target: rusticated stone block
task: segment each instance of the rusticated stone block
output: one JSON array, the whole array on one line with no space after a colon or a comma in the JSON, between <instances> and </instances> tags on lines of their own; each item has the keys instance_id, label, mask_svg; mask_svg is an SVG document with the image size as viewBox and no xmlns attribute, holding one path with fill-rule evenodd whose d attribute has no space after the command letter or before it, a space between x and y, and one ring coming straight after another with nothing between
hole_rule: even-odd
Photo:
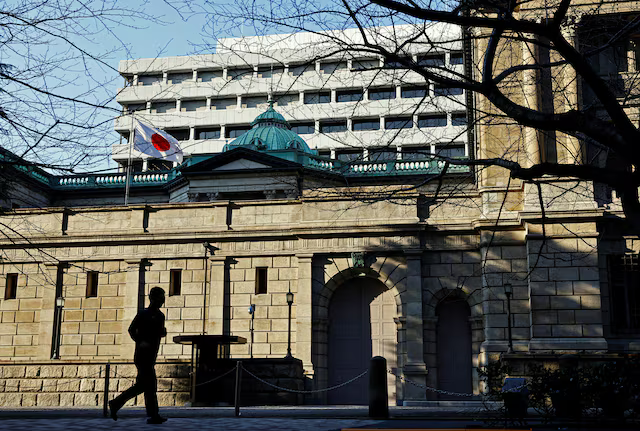
<instances>
[{"instance_id":1,"label":"rusticated stone block","mask_svg":"<svg viewBox=\"0 0 640 431\"><path fill-rule=\"evenodd\" d=\"M175 404L175 393L165 392L167 393L158 393L158 404L161 406L174 406Z\"/></svg>"},{"instance_id":2,"label":"rusticated stone block","mask_svg":"<svg viewBox=\"0 0 640 431\"><path fill-rule=\"evenodd\" d=\"M93 377L98 376L101 370L101 366L99 365L80 365L77 369L77 377L81 378L84 377Z\"/></svg>"},{"instance_id":3,"label":"rusticated stone block","mask_svg":"<svg viewBox=\"0 0 640 431\"><path fill-rule=\"evenodd\" d=\"M5 381L5 392L18 392L19 390L19 382L21 382L17 379L10 379Z\"/></svg>"},{"instance_id":4,"label":"rusticated stone block","mask_svg":"<svg viewBox=\"0 0 640 431\"><path fill-rule=\"evenodd\" d=\"M60 404L58 404L62 407L69 407L74 405L74 400L75 394L73 393L64 393L60 394Z\"/></svg>"},{"instance_id":5,"label":"rusticated stone block","mask_svg":"<svg viewBox=\"0 0 640 431\"><path fill-rule=\"evenodd\" d=\"M21 405L24 407L32 407L36 406L37 402L37 394L33 393L30 393L26 394L22 394L21 401Z\"/></svg>"},{"instance_id":6,"label":"rusticated stone block","mask_svg":"<svg viewBox=\"0 0 640 431\"><path fill-rule=\"evenodd\" d=\"M25 376L27 378L33 378L40 377L41 373L41 371L40 366L28 366L26 367Z\"/></svg>"},{"instance_id":7,"label":"rusticated stone block","mask_svg":"<svg viewBox=\"0 0 640 431\"><path fill-rule=\"evenodd\" d=\"M186 392L178 392L180 393L176 393L175 405L178 406L183 406L188 402L190 402L190 393Z\"/></svg>"},{"instance_id":8,"label":"rusticated stone block","mask_svg":"<svg viewBox=\"0 0 640 431\"><path fill-rule=\"evenodd\" d=\"M40 392L42 388L42 380L38 379L26 379L24 380L20 380L20 384L19 382L21 392Z\"/></svg>"},{"instance_id":9,"label":"rusticated stone block","mask_svg":"<svg viewBox=\"0 0 640 431\"><path fill-rule=\"evenodd\" d=\"M0 393L0 406L5 407L11 407L20 406L21 404L21 394L15 393ZM34 395L36 394L31 394Z\"/></svg>"},{"instance_id":10,"label":"rusticated stone block","mask_svg":"<svg viewBox=\"0 0 640 431\"><path fill-rule=\"evenodd\" d=\"M60 395L55 393L41 393L37 395L37 406L59 406L60 400Z\"/></svg>"},{"instance_id":11,"label":"rusticated stone block","mask_svg":"<svg viewBox=\"0 0 640 431\"><path fill-rule=\"evenodd\" d=\"M67 366L63 366L63 377L68 378L73 378L77 377L78 370L78 366L76 365L65 365Z\"/></svg>"},{"instance_id":12,"label":"rusticated stone block","mask_svg":"<svg viewBox=\"0 0 640 431\"><path fill-rule=\"evenodd\" d=\"M56 392L76 392L80 391L80 380L76 379L58 379L57 382Z\"/></svg>"},{"instance_id":13,"label":"rusticated stone block","mask_svg":"<svg viewBox=\"0 0 640 431\"><path fill-rule=\"evenodd\" d=\"M171 391L172 383L172 379L168 378L159 378L157 382L157 387L158 391L163 392L169 392Z\"/></svg>"},{"instance_id":14,"label":"rusticated stone block","mask_svg":"<svg viewBox=\"0 0 640 431\"><path fill-rule=\"evenodd\" d=\"M175 378L172 382L172 389L177 392L189 392L190 390L190 386L191 384L190 379L186 378Z\"/></svg>"},{"instance_id":15,"label":"rusticated stone block","mask_svg":"<svg viewBox=\"0 0 640 431\"><path fill-rule=\"evenodd\" d=\"M97 399L97 394L93 393L76 393L74 399L74 406L98 406Z\"/></svg>"},{"instance_id":16,"label":"rusticated stone block","mask_svg":"<svg viewBox=\"0 0 640 431\"><path fill-rule=\"evenodd\" d=\"M26 366L12 366L6 365L4 366L3 367L3 377L6 378L20 378L25 377L26 370Z\"/></svg>"},{"instance_id":17,"label":"rusticated stone block","mask_svg":"<svg viewBox=\"0 0 640 431\"><path fill-rule=\"evenodd\" d=\"M61 366L54 365L50 366L42 366L40 369L40 375L41 377L50 378L61 378L63 374L63 367Z\"/></svg>"},{"instance_id":18,"label":"rusticated stone block","mask_svg":"<svg viewBox=\"0 0 640 431\"><path fill-rule=\"evenodd\" d=\"M80 391L83 392L93 392L95 389L95 379L82 379L80 385Z\"/></svg>"}]
</instances>

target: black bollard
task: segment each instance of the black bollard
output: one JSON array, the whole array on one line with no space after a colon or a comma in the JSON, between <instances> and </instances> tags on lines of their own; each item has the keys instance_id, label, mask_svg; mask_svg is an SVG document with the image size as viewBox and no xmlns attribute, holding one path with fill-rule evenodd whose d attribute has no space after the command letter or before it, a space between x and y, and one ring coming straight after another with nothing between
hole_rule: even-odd
<instances>
[{"instance_id":1,"label":"black bollard","mask_svg":"<svg viewBox=\"0 0 640 431\"><path fill-rule=\"evenodd\" d=\"M389 417L387 379L387 373L386 360L384 357L376 356L371 359L369 373L369 417L380 419L384 419Z\"/></svg>"}]
</instances>

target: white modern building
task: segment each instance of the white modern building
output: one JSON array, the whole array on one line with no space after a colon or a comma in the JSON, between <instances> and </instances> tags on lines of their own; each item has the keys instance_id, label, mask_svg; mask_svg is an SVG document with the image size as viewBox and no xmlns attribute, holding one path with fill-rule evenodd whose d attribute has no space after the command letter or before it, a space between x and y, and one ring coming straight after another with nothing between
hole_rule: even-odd
<instances>
[{"instance_id":1,"label":"white modern building","mask_svg":"<svg viewBox=\"0 0 640 431\"><path fill-rule=\"evenodd\" d=\"M115 128L125 139L130 132L132 112L150 124L167 130L181 142L186 155L220 153L224 145L248 130L253 119L267 108L268 99L272 98L276 109L289 121L293 130L321 155L346 161L351 160L412 159L416 154L435 153L451 156L470 156L466 129L465 95L462 89L426 84L423 76L402 69L402 60L438 66L458 74L465 74L461 30L455 26L434 23L421 38L430 38L430 44L413 43L398 53L398 62L384 61L383 56L366 55L329 45L326 37L304 33L242 38L219 39L215 54L129 60L120 62L119 71L125 79L125 87L119 90L117 100L122 106L124 115L116 121ZM149 161L134 151L133 158L136 170L160 170L169 167L156 160ZM121 166L127 163L129 147L125 144L113 146L113 157ZM356 29L333 34L345 43L358 44L362 40ZM370 37L383 37L390 28L369 29ZM413 26L396 27L395 31L416 32Z\"/></svg>"}]
</instances>

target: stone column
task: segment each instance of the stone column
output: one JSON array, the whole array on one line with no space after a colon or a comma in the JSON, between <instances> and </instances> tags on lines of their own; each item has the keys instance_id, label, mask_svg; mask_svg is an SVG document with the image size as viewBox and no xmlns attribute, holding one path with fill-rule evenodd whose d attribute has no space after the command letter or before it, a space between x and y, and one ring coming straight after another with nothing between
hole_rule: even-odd
<instances>
[{"instance_id":1,"label":"stone column","mask_svg":"<svg viewBox=\"0 0 640 431\"><path fill-rule=\"evenodd\" d=\"M214 335L221 335L228 334L228 322L225 322L225 314L226 276L226 267L229 258L222 256L210 256L209 261L211 266L210 271L209 305L208 320L208 333Z\"/></svg>"},{"instance_id":2,"label":"stone column","mask_svg":"<svg viewBox=\"0 0 640 431\"><path fill-rule=\"evenodd\" d=\"M424 361L423 326L421 268L421 252L417 251L410 254L406 252L406 267L405 292L401 294L403 301L403 311L406 318L405 331L405 339L406 353L403 369L405 377L421 385L426 385L426 366ZM412 402L421 402L426 400L425 390L410 384L404 384L404 405L412 405Z\"/></svg>"},{"instance_id":3,"label":"stone column","mask_svg":"<svg viewBox=\"0 0 640 431\"><path fill-rule=\"evenodd\" d=\"M120 349L120 358L128 360L133 359L135 347L135 343L131 338L128 332L129 327L139 310L143 309L145 305L145 272L146 266L150 265L145 259L129 259L124 261L128 267L137 267L137 270L132 268L126 272L125 297L123 308L123 316L122 333Z\"/></svg>"},{"instance_id":4,"label":"stone column","mask_svg":"<svg viewBox=\"0 0 640 431\"><path fill-rule=\"evenodd\" d=\"M311 357L312 335L312 262L313 254L296 254L298 262L298 278L296 298L295 300L296 306L296 357L302 360L305 374L309 376L313 375L313 365Z\"/></svg>"},{"instance_id":5,"label":"stone column","mask_svg":"<svg viewBox=\"0 0 640 431\"><path fill-rule=\"evenodd\" d=\"M525 166L531 166L540 163L540 152L537 131L532 128L525 128L523 132L526 151L526 157ZM538 84L535 70L531 71L525 71L523 77L524 99L524 106L537 110L538 106L537 98ZM529 43L522 43L523 53L522 60L524 65L529 65L535 64L535 53L536 45ZM533 37L531 34L527 37Z\"/></svg>"}]
</instances>

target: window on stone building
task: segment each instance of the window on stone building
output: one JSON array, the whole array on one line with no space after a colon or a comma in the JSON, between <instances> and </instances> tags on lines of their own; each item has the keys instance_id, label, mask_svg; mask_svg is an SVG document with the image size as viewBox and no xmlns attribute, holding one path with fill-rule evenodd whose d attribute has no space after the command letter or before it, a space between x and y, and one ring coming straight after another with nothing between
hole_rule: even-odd
<instances>
[{"instance_id":1,"label":"window on stone building","mask_svg":"<svg viewBox=\"0 0 640 431\"><path fill-rule=\"evenodd\" d=\"M381 88L369 89L368 96L369 100L382 100L395 99L396 95L396 90L392 86L387 88Z\"/></svg>"},{"instance_id":2,"label":"window on stone building","mask_svg":"<svg viewBox=\"0 0 640 431\"><path fill-rule=\"evenodd\" d=\"M308 64L293 65L289 66L289 74L292 76L299 76L307 72L311 72L315 70L315 63L306 63Z\"/></svg>"},{"instance_id":3,"label":"window on stone building","mask_svg":"<svg viewBox=\"0 0 640 431\"><path fill-rule=\"evenodd\" d=\"M444 66L445 62L445 54L428 54L424 55L418 56L418 65L423 66Z\"/></svg>"},{"instance_id":4,"label":"window on stone building","mask_svg":"<svg viewBox=\"0 0 640 431\"><path fill-rule=\"evenodd\" d=\"M447 125L447 118L446 114L431 114L429 115L422 115L418 117L418 127L422 128L443 127Z\"/></svg>"},{"instance_id":5,"label":"window on stone building","mask_svg":"<svg viewBox=\"0 0 640 431\"><path fill-rule=\"evenodd\" d=\"M304 104L314 104L331 103L331 92L310 92L308 93L304 93Z\"/></svg>"},{"instance_id":6,"label":"window on stone building","mask_svg":"<svg viewBox=\"0 0 640 431\"><path fill-rule=\"evenodd\" d=\"M428 96L428 86L411 86L409 87L402 87L401 92L401 98L420 98Z\"/></svg>"},{"instance_id":7,"label":"window on stone building","mask_svg":"<svg viewBox=\"0 0 640 431\"><path fill-rule=\"evenodd\" d=\"M450 56L450 64L453 65L459 65L463 64L463 58L464 60L463 53L459 52L455 52L457 53L451 53Z\"/></svg>"},{"instance_id":8,"label":"window on stone building","mask_svg":"<svg viewBox=\"0 0 640 431\"><path fill-rule=\"evenodd\" d=\"M276 77L284 73L284 66L273 65L271 66L262 66L258 68L257 77L260 78L269 78Z\"/></svg>"},{"instance_id":9,"label":"window on stone building","mask_svg":"<svg viewBox=\"0 0 640 431\"><path fill-rule=\"evenodd\" d=\"M138 85L145 86L143 85L161 84L163 80L163 75L161 74L154 74L150 75L139 75L138 80Z\"/></svg>"},{"instance_id":10,"label":"window on stone building","mask_svg":"<svg viewBox=\"0 0 640 431\"><path fill-rule=\"evenodd\" d=\"M196 139L200 140L207 139L220 139L220 127L204 127L202 128L196 128L195 132L196 136Z\"/></svg>"},{"instance_id":11,"label":"window on stone building","mask_svg":"<svg viewBox=\"0 0 640 431\"><path fill-rule=\"evenodd\" d=\"M17 291L18 277L18 273L8 273L6 276L5 294L4 297L5 300L10 299L16 299Z\"/></svg>"},{"instance_id":12,"label":"window on stone building","mask_svg":"<svg viewBox=\"0 0 640 431\"><path fill-rule=\"evenodd\" d=\"M467 114L463 112L461 113L453 113L452 116L452 125L455 126L466 126L467 124Z\"/></svg>"},{"instance_id":13,"label":"window on stone building","mask_svg":"<svg viewBox=\"0 0 640 431\"><path fill-rule=\"evenodd\" d=\"M179 141L182 141L189 140L190 136L190 131L187 127L186 129L167 129L166 132L170 134L172 136Z\"/></svg>"},{"instance_id":14,"label":"window on stone building","mask_svg":"<svg viewBox=\"0 0 640 431\"><path fill-rule=\"evenodd\" d=\"M181 294L181 281L182 269L170 269L170 277L169 296L175 296Z\"/></svg>"},{"instance_id":15,"label":"window on stone building","mask_svg":"<svg viewBox=\"0 0 640 431\"><path fill-rule=\"evenodd\" d=\"M406 63L411 64L412 62L412 58L407 56L403 56L401 57L402 61L398 60L394 60L386 59L384 61L384 68L399 69L406 68Z\"/></svg>"},{"instance_id":16,"label":"window on stone building","mask_svg":"<svg viewBox=\"0 0 640 431\"><path fill-rule=\"evenodd\" d=\"M352 127L353 131L380 130L380 118L374 118L372 119L356 119L352 120Z\"/></svg>"},{"instance_id":17,"label":"window on stone building","mask_svg":"<svg viewBox=\"0 0 640 431\"><path fill-rule=\"evenodd\" d=\"M297 134L299 135L306 134L313 134L315 131L315 126L314 122L302 122L298 123L291 123L291 130Z\"/></svg>"},{"instance_id":18,"label":"window on stone building","mask_svg":"<svg viewBox=\"0 0 640 431\"><path fill-rule=\"evenodd\" d=\"M86 298L94 297L98 297L98 278L99 274L98 271L87 271L86 294Z\"/></svg>"},{"instance_id":19,"label":"window on stone building","mask_svg":"<svg viewBox=\"0 0 640 431\"><path fill-rule=\"evenodd\" d=\"M335 121L327 120L320 122L320 133L331 133L342 132L347 131L347 120L341 120Z\"/></svg>"},{"instance_id":20,"label":"window on stone building","mask_svg":"<svg viewBox=\"0 0 640 431\"><path fill-rule=\"evenodd\" d=\"M464 91L462 88L452 87L448 87L439 85L435 85L437 86L434 86L434 95L437 96L449 96L462 95Z\"/></svg>"},{"instance_id":21,"label":"window on stone building","mask_svg":"<svg viewBox=\"0 0 640 431\"><path fill-rule=\"evenodd\" d=\"M336 102L342 102L361 101L363 98L363 89L351 89L349 90L341 90L336 92Z\"/></svg>"},{"instance_id":22,"label":"window on stone building","mask_svg":"<svg viewBox=\"0 0 640 431\"><path fill-rule=\"evenodd\" d=\"M458 158L465 157L465 144L448 144L441 146L436 146L436 154L443 157L454 158Z\"/></svg>"},{"instance_id":23,"label":"window on stone building","mask_svg":"<svg viewBox=\"0 0 640 431\"><path fill-rule=\"evenodd\" d=\"M323 74L332 74L339 70L346 70L347 68L347 62L345 61L334 61L330 62L322 62L320 68Z\"/></svg>"},{"instance_id":24,"label":"window on stone building","mask_svg":"<svg viewBox=\"0 0 640 431\"><path fill-rule=\"evenodd\" d=\"M193 72L189 71L190 72L185 72L169 73L167 76L167 83L170 84L179 84L183 82L188 81L193 79Z\"/></svg>"},{"instance_id":25,"label":"window on stone building","mask_svg":"<svg viewBox=\"0 0 640 431\"><path fill-rule=\"evenodd\" d=\"M175 100L171 101L160 101L151 103L151 113L168 113L175 112L176 108L176 101Z\"/></svg>"},{"instance_id":26,"label":"window on stone building","mask_svg":"<svg viewBox=\"0 0 640 431\"><path fill-rule=\"evenodd\" d=\"M223 70L215 70L211 71L198 71L197 78L199 82L208 82L212 81L217 78L222 78L223 74Z\"/></svg>"},{"instance_id":27,"label":"window on stone building","mask_svg":"<svg viewBox=\"0 0 640 431\"><path fill-rule=\"evenodd\" d=\"M374 70L380 67L380 59L358 59L353 61L352 66L352 70L357 71Z\"/></svg>"},{"instance_id":28,"label":"window on stone building","mask_svg":"<svg viewBox=\"0 0 640 431\"><path fill-rule=\"evenodd\" d=\"M228 69L227 76L229 80L239 80L245 78L251 78L253 75L253 69L245 68L242 68L238 69Z\"/></svg>"},{"instance_id":29,"label":"window on stone building","mask_svg":"<svg viewBox=\"0 0 640 431\"><path fill-rule=\"evenodd\" d=\"M185 100L181 101L181 105L180 110L182 112L192 112L199 111L207 109L207 103L206 99L200 99L198 100Z\"/></svg>"},{"instance_id":30,"label":"window on stone building","mask_svg":"<svg viewBox=\"0 0 640 431\"><path fill-rule=\"evenodd\" d=\"M640 275L639 254L626 254L624 255L611 255L608 260L611 315L612 332L619 334L635 334L640 333L640 291L638 288L640 281Z\"/></svg>"},{"instance_id":31,"label":"window on stone building","mask_svg":"<svg viewBox=\"0 0 640 431\"><path fill-rule=\"evenodd\" d=\"M394 129L398 129L413 128L413 122L412 117L386 117L385 120L385 129L389 130Z\"/></svg>"},{"instance_id":32,"label":"window on stone building","mask_svg":"<svg viewBox=\"0 0 640 431\"><path fill-rule=\"evenodd\" d=\"M255 286L255 294L267 294L267 273L268 267L256 267Z\"/></svg>"},{"instance_id":33,"label":"window on stone building","mask_svg":"<svg viewBox=\"0 0 640 431\"><path fill-rule=\"evenodd\" d=\"M228 138L235 138L240 136L250 130L252 128L249 126L227 126L225 130L225 137Z\"/></svg>"}]
</instances>

